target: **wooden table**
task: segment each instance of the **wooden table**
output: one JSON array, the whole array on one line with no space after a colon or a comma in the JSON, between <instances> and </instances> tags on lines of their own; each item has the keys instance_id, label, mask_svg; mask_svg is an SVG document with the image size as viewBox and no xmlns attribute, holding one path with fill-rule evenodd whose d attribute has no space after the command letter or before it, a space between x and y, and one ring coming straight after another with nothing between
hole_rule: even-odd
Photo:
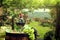
<instances>
[{"instance_id":1,"label":"wooden table","mask_svg":"<svg viewBox=\"0 0 60 40\"><path fill-rule=\"evenodd\" d=\"M7 33L6 31L6 35L5 40L29 40L29 35L25 33Z\"/></svg>"}]
</instances>

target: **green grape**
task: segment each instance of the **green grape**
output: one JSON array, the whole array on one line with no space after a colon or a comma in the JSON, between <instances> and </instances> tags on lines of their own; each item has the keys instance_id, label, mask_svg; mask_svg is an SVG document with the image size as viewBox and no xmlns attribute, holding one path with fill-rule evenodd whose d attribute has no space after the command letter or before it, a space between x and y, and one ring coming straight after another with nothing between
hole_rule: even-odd
<instances>
[{"instance_id":1,"label":"green grape","mask_svg":"<svg viewBox=\"0 0 60 40\"><path fill-rule=\"evenodd\" d=\"M36 39L35 38L34 34L30 34L29 38L32 40Z\"/></svg>"},{"instance_id":2,"label":"green grape","mask_svg":"<svg viewBox=\"0 0 60 40\"><path fill-rule=\"evenodd\" d=\"M33 29L30 27L26 25L25 27L24 25L24 29L23 32L28 33L30 39L33 40L35 39L34 33L34 29Z\"/></svg>"}]
</instances>

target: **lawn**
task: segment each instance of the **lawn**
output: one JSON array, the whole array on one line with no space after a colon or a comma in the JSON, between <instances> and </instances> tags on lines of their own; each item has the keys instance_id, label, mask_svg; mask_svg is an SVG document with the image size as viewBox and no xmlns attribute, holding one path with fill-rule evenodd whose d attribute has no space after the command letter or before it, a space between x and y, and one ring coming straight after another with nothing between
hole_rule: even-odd
<instances>
[{"instance_id":1,"label":"lawn","mask_svg":"<svg viewBox=\"0 0 60 40\"><path fill-rule=\"evenodd\" d=\"M37 31L39 35L40 36L38 37L43 39L46 32L50 31L50 27L44 27L38 24L40 23L38 22L32 21L34 22L32 22L28 25L34 27Z\"/></svg>"}]
</instances>

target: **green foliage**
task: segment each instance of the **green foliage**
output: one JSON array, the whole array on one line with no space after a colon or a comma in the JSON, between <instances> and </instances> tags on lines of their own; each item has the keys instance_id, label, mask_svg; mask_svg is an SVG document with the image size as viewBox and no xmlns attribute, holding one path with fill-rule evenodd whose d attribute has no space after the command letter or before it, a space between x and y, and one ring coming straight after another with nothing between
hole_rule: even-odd
<instances>
[{"instance_id":1,"label":"green foliage","mask_svg":"<svg viewBox=\"0 0 60 40\"><path fill-rule=\"evenodd\" d=\"M55 6L57 2L55 1L57 0L44 0L44 5L47 6Z\"/></svg>"},{"instance_id":2,"label":"green foliage","mask_svg":"<svg viewBox=\"0 0 60 40\"><path fill-rule=\"evenodd\" d=\"M22 9L23 8L30 7L31 5L31 1L29 0L24 0L26 1L22 0L17 0L19 1L15 0L4 0L3 2L4 6L14 7Z\"/></svg>"},{"instance_id":3,"label":"green foliage","mask_svg":"<svg viewBox=\"0 0 60 40\"><path fill-rule=\"evenodd\" d=\"M15 0L3 0L4 7L5 6L14 7L22 9L23 8L33 8L31 7L36 8L44 6L49 6L50 5L51 6L56 5L57 2L60 2L60 0L17 0L19 1Z\"/></svg>"},{"instance_id":4,"label":"green foliage","mask_svg":"<svg viewBox=\"0 0 60 40\"><path fill-rule=\"evenodd\" d=\"M56 2L60 2L60 0L17 0L19 1L15 0L3 0L3 2L2 3L4 8L8 11L8 8L11 16L13 15L17 15L15 14L19 15L19 11L24 8L27 8L31 10L29 11L33 11L32 8L36 8L35 9L42 7L49 6L54 6L58 3ZM16 8L17 12L15 10ZM59 4L60 6L60 3ZM17 10L18 9L20 10Z\"/></svg>"},{"instance_id":5,"label":"green foliage","mask_svg":"<svg viewBox=\"0 0 60 40\"><path fill-rule=\"evenodd\" d=\"M7 32L11 32L11 27L7 26L1 26L0 29L0 37L3 37L1 36L5 37L6 33Z\"/></svg>"}]
</instances>

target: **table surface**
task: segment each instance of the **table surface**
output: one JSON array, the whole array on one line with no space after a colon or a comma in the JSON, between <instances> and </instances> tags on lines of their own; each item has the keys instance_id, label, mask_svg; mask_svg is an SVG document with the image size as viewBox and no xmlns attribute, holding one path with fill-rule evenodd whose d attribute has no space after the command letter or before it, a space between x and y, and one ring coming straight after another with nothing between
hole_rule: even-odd
<instances>
[{"instance_id":1,"label":"table surface","mask_svg":"<svg viewBox=\"0 0 60 40\"><path fill-rule=\"evenodd\" d=\"M7 33L6 31L6 36L10 36L19 37L27 37L30 36L26 33Z\"/></svg>"},{"instance_id":2,"label":"table surface","mask_svg":"<svg viewBox=\"0 0 60 40\"><path fill-rule=\"evenodd\" d=\"M6 31L6 35L5 40L29 40L29 38L28 34L24 33L7 33Z\"/></svg>"}]
</instances>

